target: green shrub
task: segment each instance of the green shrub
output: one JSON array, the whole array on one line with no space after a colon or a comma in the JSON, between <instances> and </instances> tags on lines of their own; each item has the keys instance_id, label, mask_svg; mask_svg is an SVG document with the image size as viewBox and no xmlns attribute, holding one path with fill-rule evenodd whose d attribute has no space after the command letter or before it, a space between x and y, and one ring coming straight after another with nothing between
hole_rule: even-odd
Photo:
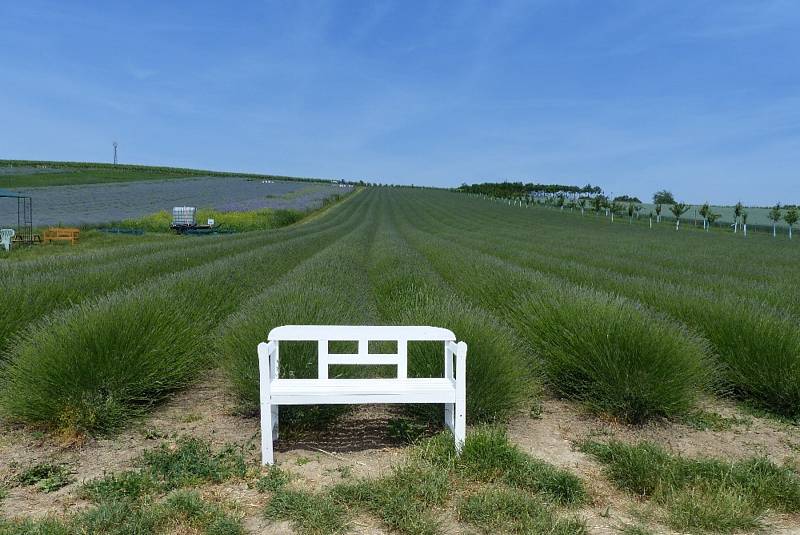
<instances>
[{"instance_id":1,"label":"green shrub","mask_svg":"<svg viewBox=\"0 0 800 535\"><path fill-rule=\"evenodd\" d=\"M376 235L376 240L369 259L369 271L379 312L385 323L404 325L435 325L448 328L468 344L467 367L467 418L470 423L500 420L510 415L525 395L531 396L538 393L537 384L525 363L521 347L514 333L501 324L488 312L464 301L433 272L424 257L415 252L389 227L383 227ZM409 343L408 377L442 377L444 368L443 350L440 344L426 343ZM429 405L414 408L416 412L430 420L441 419L441 410Z\"/></svg>"},{"instance_id":2,"label":"green shrub","mask_svg":"<svg viewBox=\"0 0 800 535\"><path fill-rule=\"evenodd\" d=\"M550 385L561 395L578 401L597 412L611 414L627 422L640 423L655 417L674 417L688 413L695 405L698 394L710 383L711 367L706 356L710 352L707 342L689 332L679 324L622 298L608 296L594 291L558 289L562 291L524 295L512 307L512 320L542 357L542 368Z\"/></svg>"},{"instance_id":3,"label":"green shrub","mask_svg":"<svg viewBox=\"0 0 800 535\"><path fill-rule=\"evenodd\" d=\"M287 324L352 324L375 323L369 301L369 292L365 276L358 277L359 270L363 273L363 259L367 236L365 227L341 239L337 245L300 264L277 285L249 299L239 310L224 321L216 332L215 345L223 368L240 403L241 411L254 414L259 408L259 365L256 353L257 344L264 341L272 328ZM314 378L318 372L316 343L283 343L280 348L280 377ZM281 425L288 423L290 427L303 427L327 425L349 407L339 405L281 407ZM363 375L368 372L366 367L331 367L330 377Z\"/></svg>"},{"instance_id":4,"label":"green shrub","mask_svg":"<svg viewBox=\"0 0 800 535\"><path fill-rule=\"evenodd\" d=\"M287 226L299 221L304 217L304 213L297 210L285 209L278 209L272 211L270 215L270 223L273 228L277 228Z\"/></svg>"},{"instance_id":5,"label":"green shrub","mask_svg":"<svg viewBox=\"0 0 800 535\"><path fill-rule=\"evenodd\" d=\"M686 318L690 324L697 324L704 335L711 341L719 355L721 372L727 390L735 396L755 406L789 418L800 420L800 331L796 317L777 312L766 305L744 302L737 299L721 299L708 302L702 309L680 311L676 315Z\"/></svg>"},{"instance_id":6,"label":"green shrub","mask_svg":"<svg viewBox=\"0 0 800 535\"><path fill-rule=\"evenodd\" d=\"M108 431L116 428L123 422L186 383L197 374L206 354L202 343L207 324L185 314L185 303L163 293L159 287L147 292L122 292L50 317L25 339L21 340L11 353L0 393L1 410L10 418L31 423L44 423L78 432Z\"/></svg>"},{"instance_id":7,"label":"green shrub","mask_svg":"<svg viewBox=\"0 0 800 535\"><path fill-rule=\"evenodd\" d=\"M336 226L316 232L313 227L296 239L268 245L126 290L122 290L46 317L19 337L9 352L0 389L0 410L8 419L62 428L77 433L98 433L111 431L193 380L208 365L209 349L215 325L238 306L252 290L269 284L320 249L335 242L338 232L347 232L357 221L351 217ZM270 263L264 262L264 255L271 255Z\"/></svg>"},{"instance_id":8,"label":"green shrub","mask_svg":"<svg viewBox=\"0 0 800 535\"><path fill-rule=\"evenodd\" d=\"M797 328L797 279L793 274L798 261L796 249L779 247L775 242L733 240L733 236L719 236L709 240L707 236L657 232L643 232L600 225L590 220L562 219L525 211L504 211L501 215L483 205L476 210L453 209L446 223L436 217L430 207L419 208L417 203L404 199L402 206L407 220L435 238L424 245L436 251L448 250L465 262L481 252L491 255L498 265L523 266L529 270L575 285L620 295L668 315L687 326L710 342L713 351L708 356L717 357L716 378L722 380L722 391L773 413L795 419L800 418L800 333ZM520 294L521 288L508 280L501 281L500 290L510 288ZM453 199L440 199L446 205L460 205ZM490 271L478 269L480 275L491 275ZM735 269L731 269L731 259L737 259ZM535 232L536 239L530 239L527 232ZM647 255L639 254L647 245Z\"/></svg>"},{"instance_id":9,"label":"green shrub","mask_svg":"<svg viewBox=\"0 0 800 535\"><path fill-rule=\"evenodd\" d=\"M593 290L571 286L558 279L550 278L442 240L408 230L414 244L423 252L445 279L473 300L497 312L538 355L540 369L556 393L581 402L594 411L610 414L629 422L641 422L654 417L669 417L683 414L692 408L698 395L708 383L711 371L708 344L681 325L631 301ZM445 246L450 254L439 254Z\"/></svg>"}]
</instances>

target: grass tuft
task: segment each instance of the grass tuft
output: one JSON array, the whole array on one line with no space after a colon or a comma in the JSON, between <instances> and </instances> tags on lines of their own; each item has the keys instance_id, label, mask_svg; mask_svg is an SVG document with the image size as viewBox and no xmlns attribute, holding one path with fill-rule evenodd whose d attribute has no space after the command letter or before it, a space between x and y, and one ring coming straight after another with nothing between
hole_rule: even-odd
<instances>
[{"instance_id":1,"label":"grass tuft","mask_svg":"<svg viewBox=\"0 0 800 535\"><path fill-rule=\"evenodd\" d=\"M23 486L35 486L39 491L47 493L57 490L75 481L71 471L68 466L62 464L42 463L30 467L19 474L16 478L17 483Z\"/></svg>"},{"instance_id":2,"label":"grass tuft","mask_svg":"<svg viewBox=\"0 0 800 535\"><path fill-rule=\"evenodd\" d=\"M417 453L419 457L438 466L453 467L463 476L475 480L492 483L501 483L530 492L541 494L550 502L565 505L583 504L586 499L586 491L580 479L572 473L530 456L521 451L514 445L510 443L504 430L491 427L483 427L472 431L467 437L460 457L455 456L451 436L443 434L421 444Z\"/></svg>"},{"instance_id":3,"label":"grass tuft","mask_svg":"<svg viewBox=\"0 0 800 535\"><path fill-rule=\"evenodd\" d=\"M724 431L732 429L734 426L747 424L751 421L747 418L733 417L726 417L714 412L698 410L685 415L681 420L681 422L695 429L703 431L707 430L718 431Z\"/></svg>"},{"instance_id":4,"label":"grass tuft","mask_svg":"<svg viewBox=\"0 0 800 535\"><path fill-rule=\"evenodd\" d=\"M227 446L219 452L212 452L209 442L193 437L184 437L179 439L175 445L162 444L159 448L144 452L141 463L153 476L161 479L171 488L194 485L207 482L218 483L233 477L243 477L246 472L246 465L242 453L232 446Z\"/></svg>"},{"instance_id":5,"label":"grass tuft","mask_svg":"<svg viewBox=\"0 0 800 535\"><path fill-rule=\"evenodd\" d=\"M800 511L800 476L788 468L781 468L765 458L755 458L731 463L715 459L690 459L669 454L659 446L649 443L630 445L614 441L607 444L592 442L584 443L581 448L605 464L607 476L621 488L639 496L650 498L667 508L669 525L680 530L713 530L724 532L755 528L759 523L759 518L768 510L790 513Z\"/></svg>"},{"instance_id":6,"label":"grass tuft","mask_svg":"<svg viewBox=\"0 0 800 535\"><path fill-rule=\"evenodd\" d=\"M267 473L257 480L256 487L259 492L277 492L283 489L288 484L291 479L290 474L282 470L276 466L273 465L267 468Z\"/></svg>"},{"instance_id":7,"label":"grass tuft","mask_svg":"<svg viewBox=\"0 0 800 535\"><path fill-rule=\"evenodd\" d=\"M677 530L684 532L693 532L704 531L722 533L732 533L746 530L751 531L761 527L760 516L764 512L753 505L748 499L743 489L733 488L716 488L690 487L682 491L677 492L666 501L668 514L667 521L670 526Z\"/></svg>"},{"instance_id":8,"label":"grass tuft","mask_svg":"<svg viewBox=\"0 0 800 535\"><path fill-rule=\"evenodd\" d=\"M245 477L246 465L243 455L239 449L229 445L218 451L213 451L207 441L192 437L181 437L176 443L170 444L165 443L152 450L145 451L138 460L141 469L106 475L102 478L83 483L80 493L81 497L97 503L137 500L183 487L190 487L208 483L220 483L228 479Z\"/></svg>"},{"instance_id":9,"label":"grass tuft","mask_svg":"<svg viewBox=\"0 0 800 535\"><path fill-rule=\"evenodd\" d=\"M301 534L308 535L319 535L343 533L347 527L347 511L343 506L329 496L322 494L312 494L307 492L281 489L269 502L264 513L266 518L273 519L289 520L294 530Z\"/></svg>"},{"instance_id":10,"label":"grass tuft","mask_svg":"<svg viewBox=\"0 0 800 535\"><path fill-rule=\"evenodd\" d=\"M579 535L588 533L585 523L576 519L561 519L556 516L550 507L538 499L523 492L508 489L491 488L481 490L462 499L458 507L459 520L478 528L484 533L516 533L521 534L544 533L551 535Z\"/></svg>"},{"instance_id":11,"label":"grass tuft","mask_svg":"<svg viewBox=\"0 0 800 535\"><path fill-rule=\"evenodd\" d=\"M380 479L353 483L340 483L331 492L340 502L363 507L379 517L390 527L398 532L413 535L425 535L439 533L439 524L430 512L430 508L442 504L446 499L450 484L448 471L443 468L417 463L395 467L390 475Z\"/></svg>"},{"instance_id":12,"label":"grass tuft","mask_svg":"<svg viewBox=\"0 0 800 535\"><path fill-rule=\"evenodd\" d=\"M64 519L47 518L42 520L19 519L11 520L0 519L0 534L5 535L60 535L91 534L120 535L194 533L209 535L244 535L244 530L239 515L233 514L224 506L204 501L196 491L176 490L160 501L148 500L109 500Z\"/></svg>"},{"instance_id":13,"label":"grass tuft","mask_svg":"<svg viewBox=\"0 0 800 535\"><path fill-rule=\"evenodd\" d=\"M112 474L84 483L80 491L80 496L84 499L97 503L108 501L122 501L137 500L143 497L161 491L162 485L147 471L126 471L116 474Z\"/></svg>"}]
</instances>

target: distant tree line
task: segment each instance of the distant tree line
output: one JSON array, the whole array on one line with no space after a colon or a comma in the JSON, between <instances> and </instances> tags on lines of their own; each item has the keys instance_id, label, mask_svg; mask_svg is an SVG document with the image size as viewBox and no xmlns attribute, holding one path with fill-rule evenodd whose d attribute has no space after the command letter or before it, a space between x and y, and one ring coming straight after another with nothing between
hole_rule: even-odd
<instances>
[{"instance_id":1,"label":"distant tree line","mask_svg":"<svg viewBox=\"0 0 800 535\"><path fill-rule=\"evenodd\" d=\"M632 203L636 203L641 204L642 202L638 197L626 195L622 195L620 196L616 196L613 200L617 202Z\"/></svg>"},{"instance_id":2,"label":"distant tree line","mask_svg":"<svg viewBox=\"0 0 800 535\"><path fill-rule=\"evenodd\" d=\"M555 196L562 195L578 196L582 194L587 195L598 195L602 193L602 188L588 184L582 187L578 186L559 184L546 184L515 182L487 182L475 184L463 184L457 188L457 191L503 198L517 198L543 194Z\"/></svg>"}]
</instances>

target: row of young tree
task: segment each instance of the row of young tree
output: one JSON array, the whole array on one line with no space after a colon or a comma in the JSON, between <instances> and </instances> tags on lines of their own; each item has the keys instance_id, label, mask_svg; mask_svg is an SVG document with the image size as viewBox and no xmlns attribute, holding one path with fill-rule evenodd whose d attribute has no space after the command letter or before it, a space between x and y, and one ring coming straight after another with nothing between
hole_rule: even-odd
<instances>
[{"instance_id":1,"label":"row of young tree","mask_svg":"<svg viewBox=\"0 0 800 535\"><path fill-rule=\"evenodd\" d=\"M526 206L533 204L542 204L560 209L579 210L583 216L589 207L596 215L602 212L614 222L615 216L628 216L629 222L640 219L642 208L639 202L620 202L620 196L612 199L600 194L589 197L568 198L561 193L539 200L531 200L530 196L521 194L513 195L494 196L481 192L469 192L486 197L500 198L511 204ZM663 190L653 195L654 209L648 214L652 228L654 217L656 224L661 223L662 213L666 205L675 219L675 229L679 231L682 218L691 208L689 204L676 201L670 192ZM779 204L771 209L768 216L772 222L773 237L777 236L777 224L782 220L786 222L789 228L789 238L792 238L793 225L800 219L800 214L794 205L783 210ZM741 230L747 236L748 213L740 202L734 208L734 222L732 226L735 234ZM707 201L697 210L702 219L704 230L709 231L712 226L722 215L714 212Z\"/></svg>"}]
</instances>

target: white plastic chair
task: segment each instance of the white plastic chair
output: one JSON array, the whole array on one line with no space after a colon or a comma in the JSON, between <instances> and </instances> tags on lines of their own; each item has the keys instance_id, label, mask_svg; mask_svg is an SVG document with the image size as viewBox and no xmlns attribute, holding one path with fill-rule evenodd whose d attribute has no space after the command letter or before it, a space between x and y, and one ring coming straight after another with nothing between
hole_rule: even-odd
<instances>
[{"instance_id":1,"label":"white plastic chair","mask_svg":"<svg viewBox=\"0 0 800 535\"><path fill-rule=\"evenodd\" d=\"M6 251L10 250L12 237L13 238L16 234L13 229L0 229L0 245L2 245Z\"/></svg>"}]
</instances>

